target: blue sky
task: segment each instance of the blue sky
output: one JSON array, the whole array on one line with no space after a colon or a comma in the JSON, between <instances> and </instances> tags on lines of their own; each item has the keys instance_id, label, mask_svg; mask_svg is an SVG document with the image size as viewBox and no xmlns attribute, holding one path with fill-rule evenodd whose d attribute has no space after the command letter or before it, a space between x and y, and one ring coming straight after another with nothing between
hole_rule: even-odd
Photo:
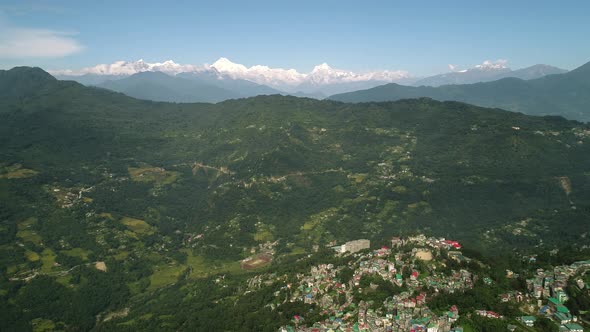
<instances>
[{"instance_id":1,"label":"blue sky","mask_svg":"<svg viewBox=\"0 0 590 332\"><path fill-rule=\"evenodd\" d=\"M448 63L464 68L478 64L485 60L507 59L510 67L519 68L539 63L544 63L572 69L590 60L590 44L589 1L410 1L206 1L23 1L1 0L0 5L0 67L7 68L17 65L34 65L49 69L73 69L121 60L144 60L154 62L171 59L179 63L199 64L212 63L221 56L249 66L257 64L308 71L315 65L327 61L332 67L358 71L381 70L406 70L415 75L428 75L448 71Z\"/></svg>"}]
</instances>

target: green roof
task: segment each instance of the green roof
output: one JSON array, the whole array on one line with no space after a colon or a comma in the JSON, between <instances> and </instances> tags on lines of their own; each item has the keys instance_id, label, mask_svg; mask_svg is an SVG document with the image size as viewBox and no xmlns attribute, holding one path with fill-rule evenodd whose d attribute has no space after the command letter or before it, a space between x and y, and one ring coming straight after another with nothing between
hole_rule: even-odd
<instances>
[{"instance_id":1,"label":"green roof","mask_svg":"<svg viewBox=\"0 0 590 332\"><path fill-rule=\"evenodd\" d=\"M576 323L569 323L564 325L570 330L582 330L583 332L583 327L580 325Z\"/></svg>"},{"instance_id":2,"label":"green roof","mask_svg":"<svg viewBox=\"0 0 590 332\"><path fill-rule=\"evenodd\" d=\"M536 317L532 316L523 316L519 318L523 321L536 321L537 319Z\"/></svg>"},{"instance_id":3,"label":"green roof","mask_svg":"<svg viewBox=\"0 0 590 332\"><path fill-rule=\"evenodd\" d=\"M559 312L555 314L556 318L560 321L567 320L571 320L571 316L564 313Z\"/></svg>"},{"instance_id":4,"label":"green roof","mask_svg":"<svg viewBox=\"0 0 590 332\"><path fill-rule=\"evenodd\" d=\"M569 309L566 307L562 305L558 305L557 307L557 311L561 313L569 313Z\"/></svg>"}]
</instances>

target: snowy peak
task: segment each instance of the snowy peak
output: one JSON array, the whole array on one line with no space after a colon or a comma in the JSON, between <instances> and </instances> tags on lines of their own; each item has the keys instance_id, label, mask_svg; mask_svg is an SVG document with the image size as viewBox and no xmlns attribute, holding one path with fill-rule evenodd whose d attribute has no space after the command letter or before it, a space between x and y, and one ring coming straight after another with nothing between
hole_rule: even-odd
<instances>
[{"instance_id":1,"label":"snowy peak","mask_svg":"<svg viewBox=\"0 0 590 332\"><path fill-rule=\"evenodd\" d=\"M567 72L566 70L551 66L540 64L512 71L507 65L507 61L500 59L495 61L486 60L482 63L467 69L457 70L457 66L453 65L449 65L451 72L425 78L418 81L413 85L418 86L437 86L453 84L469 84L481 82L487 82L509 77L519 78L525 80L534 79L553 74L559 74Z\"/></svg>"},{"instance_id":2,"label":"snowy peak","mask_svg":"<svg viewBox=\"0 0 590 332\"><path fill-rule=\"evenodd\" d=\"M158 71L172 75L183 73L207 73L220 79L241 79L287 91L292 91L301 85L321 86L328 84L344 84L368 81L377 81L386 83L398 81L411 76L406 71L379 71L360 73L333 68L326 63L315 66L310 73L301 73L294 69L274 68L263 65L254 65L250 67L233 62L227 58L221 57L212 64L199 66L187 64L178 64L171 60L154 63L147 62L142 59L135 61L117 61L111 64L102 64L77 70L60 70L50 71L53 75L66 76L100 75L119 76L123 77L146 71Z\"/></svg>"},{"instance_id":3,"label":"snowy peak","mask_svg":"<svg viewBox=\"0 0 590 332\"><path fill-rule=\"evenodd\" d=\"M507 60L501 59L499 59L494 62L489 60L484 61L482 64L477 65L472 69L479 70L499 70L508 69L507 64Z\"/></svg>"},{"instance_id":4,"label":"snowy peak","mask_svg":"<svg viewBox=\"0 0 590 332\"><path fill-rule=\"evenodd\" d=\"M221 57L211 65L209 67L214 69L221 73L243 73L247 71L248 69L244 65L238 64L235 63L224 57Z\"/></svg>"},{"instance_id":5,"label":"snowy peak","mask_svg":"<svg viewBox=\"0 0 590 332\"><path fill-rule=\"evenodd\" d=\"M321 64L314 67L311 73L327 72L332 71L332 68L325 62Z\"/></svg>"},{"instance_id":6,"label":"snowy peak","mask_svg":"<svg viewBox=\"0 0 590 332\"><path fill-rule=\"evenodd\" d=\"M189 72L203 70L203 68L191 65L184 65L178 64L171 60L168 60L161 63L149 63L140 58L139 60L130 62L126 61L116 61L111 64L100 64L93 67L89 67L78 70L59 70L49 71L52 75L80 76L89 74L96 75L129 76L140 72L149 71L160 71L165 73L174 75L183 72Z\"/></svg>"}]
</instances>

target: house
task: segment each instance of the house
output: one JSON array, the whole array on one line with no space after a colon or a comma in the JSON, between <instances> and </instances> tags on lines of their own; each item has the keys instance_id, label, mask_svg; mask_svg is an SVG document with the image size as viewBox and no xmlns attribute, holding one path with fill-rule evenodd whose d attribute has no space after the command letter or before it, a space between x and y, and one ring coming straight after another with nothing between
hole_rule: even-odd
<instances>
[{"instance_id":1,"label":"house","mask_svg":"<svg viewBox=\"0 0 590 332\"><path fill-rule=\"evenodd\" d=\"M476 314L477 314L483 317L498 319L498 318L502 318L502 316L496 312L484 310L476 310Z\"/></svg>"},{"instance_id":2,"label":"house","mask_svg":"<svg viewBox=\"0 0 590 332\"><path fill-rule=\"evenodd\" d=\"M534 325L534 324L537 319L536 317L532 316L522 316L518 318L522 323L529 327L535 326Z\"/></svg>"},{"instance_id":3,"label":"house","mask_svg":"<svg viewBox=\"0 0 590 332\"><path fill-rule=\"evenodd\" d=\"M563 291L560 290L555 292L554 297L558 299L560 302L561 303L565 303L569 298L567 294Z\"/></svg>"},{"instance_id":4,"label":"house","mask_svg":"<svg viewBox=\"0 0 590 332\"><path fill-rule=\"evenodd\" d=\"M450 240L445 240L444 243L456 249L461 249L461 245L460 244L458 241Z\"/></svg>"},{"instance_id":5,"label":"house","mask_svg":"<svg viewBox=\"0 0 590 332\"><path fill-rule=\"evenodd\" d=\"M430 323L427 328L427 332L438 332L439 330L438 326L432 323Z\"/></svg>"},{"instance_id":6,"label":"house","mask_svg":"<svg viewBox=\"0 0 590 332\"><path fill-rule=\"evenodd\" d=\"M560 327L560 331L575 332L584 332L584 331L583 327L576 323L568 323L570 324L565 324ZM564 328L566 329L561 329Z\"/></svg>"},{"instance_id":7,"label":"house","mask_svg":"<svg viewBox=\"0 0 590 332\"><path fill-rule=\"evenodd\" d=\"M548 304L553 310L557 311L557 306L561 305L561 302L557 299L553 297L549 297L548 300Z\"/></svg>"},{"instance_id":8,"label":"house","mask_svg":"<svg viewBox=\"0 0 590 332\"><path fill-rule=\"evenodd\" d=\"M571 322L572 321L572 317L571 314L567 313L558 312L554 314L554 319L560 324L566 324Z\"/></svg>"},{"instance_id":9,"label":"house","mask_svg":"<svg viewBox=\"0 0 590 332\"><path fill-rule=\"evenodd\" d=\"M403 245L403 242L401 238L399 237L392 237L391 242L392 249L400 246Z\"/></svg>"}]
</instances>

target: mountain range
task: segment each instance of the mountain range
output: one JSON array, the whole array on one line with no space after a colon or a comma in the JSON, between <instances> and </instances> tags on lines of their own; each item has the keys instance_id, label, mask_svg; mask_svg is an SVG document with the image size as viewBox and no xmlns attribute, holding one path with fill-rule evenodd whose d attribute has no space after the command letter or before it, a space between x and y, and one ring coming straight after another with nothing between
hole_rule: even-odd
<instances>
[{"instance_id":1,"label":"mountain range","mask_svg":"<svg viewBox=\"0 0 590 332\"><path fill-rule=\"evenodd\" d=\"M189 74L199 77L217 78L221 82L232 85L231 80L248 81L274 89L288 94L316 96L323 97L336 93L352 91L362 88L367 88L391 82L405 82L411 79L410 75L403 71L380 71L360 73L332 68L326 63L316 66L308 73L300 73L294 69L272 68L267 66L257 65L249 67L235 63L226 58L220 58L212 64L200 66L178 64L170 60L160 63L148 63L141 59L133 62L119 61L112 64L103 64L75 71L69 70L50 71L53 75L62 80L74 80L86 85L99 85L108 80L124 78L142 72L148 72L159 71L170 75Z\"/></svg>"},{"instance_id":2,"label":"mountain range","mask_svg":"<svg viewBox=\"0 0 590 332\"><path fill-rule=\"evenodd\" d=\"M442 101L449 100L461 101L479 106L501 108L511 111L534 115L559 115L571 119L582 121L590 121L590 112L588 108L590 101L590 62L566 73L549 75L534 79L526 80L511 77L489 82L458 85L447 85L436 87L421 86L417 87L407 86L392 83L364 90L330 96L329 99L346 102L369 102L392 101L409 98L427 97ZM531 72L539 72L537 67Z\"/></svg>"},{"instance_id":3,"label":"mountain range","mask_svg":"<svg viewBox=\"0 0 590 332\"><path fill-rule=\"evenodd\" d=\"M504 78L511 77L526 80L539 78L547 75L564 73L568 71L566 70L547 65L541 64L534 65L529 67L516 70L512 70L506 66L503 62L498 62L494 63L487 61L482 64L468 69L433 76L421 79L412 84L414 86L433 86L435 87L443 85L469 84L483 82L498 80Z\"/></svg>"},{"instance_id":4,"label":"mountain range","mask_svg":"<svg viewBox=\"0 0 590 332\"><path fill-rule=\"evenodd\" d=\"M237 96L253 96L260 90L260 94L268 94L277 93L321 99L331 95L370 88L393 82L408 85L438 85L481 82L508 77L515 77L525 79L537 78L549 74L565 72L563 70L545 65L536 65L531 67L513 71L502 62L485 62L472 68L420 79L416 78L404 71L377 71L360 73L332 68L326 63L315 66L310 73L302 73L292 69L273 68L259 65L249 67L235 63L226 58L220 58L212 64L200 66L178 64L171 60L160 63L150 63L140 60L132 62L120 61L110 64L104 64L75 71L69 70L51 71L58 79L78 81L82 84L109 87L120 87L115 91L126 92L120 88L130 83L116 84L108 81L120 80L142 72L162 72L172 76L195 79L202 84L211 84L219 88L231 91ZM179 99L173 94L164 98L163 93L172 87L162 82L161 93L153 96L145 93L139 95L152 100L177 101L186 101L186 93ZM189 98L188 100L205 102L219 99L217 95L207 99ZM200 96L204 93L194 92L193 96ZM159 84L153 80L151 86ZM139 96L135 93L131 96Z\"/></svg>"}]
</instances>

